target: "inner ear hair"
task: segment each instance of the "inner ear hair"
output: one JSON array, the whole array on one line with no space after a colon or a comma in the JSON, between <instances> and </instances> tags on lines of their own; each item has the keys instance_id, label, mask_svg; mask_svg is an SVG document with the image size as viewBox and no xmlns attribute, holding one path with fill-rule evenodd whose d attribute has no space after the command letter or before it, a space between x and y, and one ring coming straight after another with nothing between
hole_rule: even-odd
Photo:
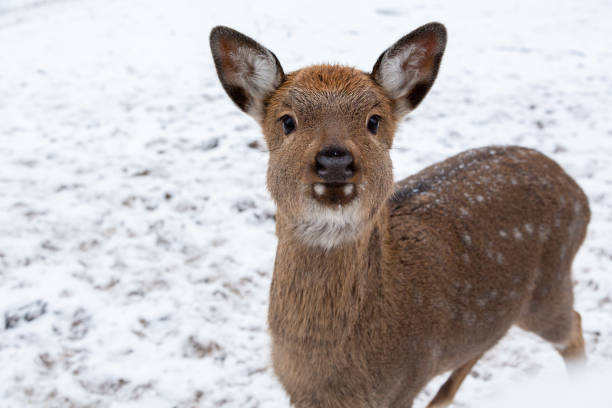
<instances>
[{"instance_id":1,"label":"inner ear hair","mask_svg":"<svg viewBox=\"0 0 612 408\"><path fill-rule=\"evenodd\" d=\"M211 31L210 38L210 44L217 73L224 89L238 107L259 121L263 120L264 103L267 98L274 90L278 88L284 79L284 73L279 61L274 54L251 38L228 27L218 26Z\"/></svg>"},{"instance_id":2,"label":"inner ear hair","mask_svg":"<svg viewBox=\"0 0 612 408\"><path fill-rule=\"evenodd\" d=\"M403 37L381 54L373 68L371 76L378 84L382 86L390 97L395 101L397 114L402 115L416 108L428 93L436 78L444 51L447 37L446 30L441 23L429 23L417 29Z\"/></svg>"}]
</instances>

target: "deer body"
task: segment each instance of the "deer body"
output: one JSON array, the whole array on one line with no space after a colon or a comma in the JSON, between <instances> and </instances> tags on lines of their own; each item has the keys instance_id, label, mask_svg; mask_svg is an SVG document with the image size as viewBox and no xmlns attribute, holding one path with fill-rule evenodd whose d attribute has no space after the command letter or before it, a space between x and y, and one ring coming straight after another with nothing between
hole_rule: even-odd
<instances>
[{"instance_id":1,"label":"deer body","mask_svg":"<svg viewBox=\"0 0 612 408\"><path fill-rule=\"evenodd\" d=\"M371 74L340 66L314 66L285 75L275 55L247 37L224 27L213 29L211 44L221 82L232 99L261 123L271 153L267 185L277 205L277 234L279 239L270 293L269 322L272 339L272 359L275 372L296 407L410 407L415 396L434 375L454 370L429 407L447 406L474 363L515 324L553 343L567 359L583 357L584 351L579 315L574 311L570 265L584 237L589 218L588 202L582 190L556 163L534 150L517 147L490 147L467 151L428 168L394 185L388 152L399 118L420 103L436 77L446 38L443 26L433 23L407 35L381 55Z\"/></svg>"},{"instance_id":2,"label":"deer body","mask_svg":"<svg viewBox=\"0 0 612 408\"><path fill-rule=\"evenodd\" d=\"M516 147L489 147L469 151L442 162L400 182L370 231L355 243L323 254L297 242L280 240L271 290L269 320L274 340L273 351L276 372L298 406L379 407L407 407L419 391L433 376L458 367L479 356L497 342L513 324L517 324L560 346L569 340L573 322L572 285L569 268L584 235L589 216L586 198L577 185L553 161L534 151ZM336 405L327 403L339 394L347 399ZM517 198L527 196L534 198L525 202Z\"/></svg>"}]
</instances>

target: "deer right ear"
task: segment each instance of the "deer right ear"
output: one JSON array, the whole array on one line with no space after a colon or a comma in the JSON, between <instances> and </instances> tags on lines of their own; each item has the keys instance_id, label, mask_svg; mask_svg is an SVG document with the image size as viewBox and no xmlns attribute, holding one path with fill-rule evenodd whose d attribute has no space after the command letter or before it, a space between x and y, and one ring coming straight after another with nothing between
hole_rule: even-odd
<instances>
[{"instance_id":1,"label":"deer right ear","mask_svg":"<svg viewBox=\"0 0 612 408\"><path fill-rule=\"evenodd\" d=\"M402 116L416 107L424 98L435 81L445 48L447 36L445 27L439 23L429 23L413 31L402 38L380 55L371 74L372 78L385 89L387 93L395 102L395 111L397 116Z\"/></svg>"},{"instance_id":2,"label":"deer right ear","mask_svg":"<svg viewBox=\"0 0 612 408\"><path fill-rule=\"evenodd\" d=\"M210 45L218 76L226 92L238 107L260 122L263 120L264 102L280 85L284 79L284 72L276 56L270 51L252 39L228 27L218 26L211 31L210 38Z\"/></svg>"}]
</instances>

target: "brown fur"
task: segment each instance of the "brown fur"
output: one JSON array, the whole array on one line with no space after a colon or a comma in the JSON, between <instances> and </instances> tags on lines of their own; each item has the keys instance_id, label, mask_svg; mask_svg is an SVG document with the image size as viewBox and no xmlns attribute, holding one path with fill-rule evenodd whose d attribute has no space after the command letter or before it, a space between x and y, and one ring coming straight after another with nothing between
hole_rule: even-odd
<instances>
[{"instance_id":1,"label":"brown fur","mask_svg":"<svg viewBox=\"0 0 612 408\"><path fill-rule=\"evenodd\" d=\"M426 44L432 54L424 59L430 85L415 84L410 94L392 98L380 84L379 60L372 75L342 66L323 65L308 67L285 76L281 85L264 100L264 114L260 121L270 152L267 185L277 205L277 234L279 239L270 294L269 320L274 370L295 406L302 408L410 407L416 394L435 375L454 369L447 383L440 390L429 407L448 406L466 375L482 354L495 344L514 323L557 345L567 359L584 356L579 314L574 312L570 265L584 238L590 215L587 200L581 189L554 161L535 151L519 147L489 147L467 151L428 168L394 185L389 153L396 127L408 101L420 101L432 84L441 56L439 42L422 38L441 28L431 27L418 32L416 39ZM341 210L323 199L315 200L312 186L320 181L313 166L317 152L333 144L349 149L358 168L350 182L357 186L358 220L351 228L351 238L326 248L305 242L301 233L306 218ZM296 130L285 136L279 120L286 114L296 119ZM382 118L376 135L366 129L367 120L374 114ZM403 39L389 50L394 50L408 40ZM414 32L404 38L415 41Z\"/></svg>"},{"instance_id":2,"label":"brown fur","mask_svg":"<svg viewBox=\"0 0 612 408\"><path fill-rule=\"evenodd\" d=\"M582 191L553 161L534 151L516 147L496 147L469 151L431 167L399 183L395 194L373 222L373 228L355 243L324 253L320 250L307 248L290 238L283 225L279 224L279 245L270 297L269 323L273 337L273 358L275 370L297 407L361 407L408 406L420 389L435 375L454 369L479 356L497 342L514 323L556 344L574 344L581 334L575 329L570 268L574 255L583 240L589 218L588 203ZM582 343L577 354L584 353Z\"/></svg>"}]
</instances>

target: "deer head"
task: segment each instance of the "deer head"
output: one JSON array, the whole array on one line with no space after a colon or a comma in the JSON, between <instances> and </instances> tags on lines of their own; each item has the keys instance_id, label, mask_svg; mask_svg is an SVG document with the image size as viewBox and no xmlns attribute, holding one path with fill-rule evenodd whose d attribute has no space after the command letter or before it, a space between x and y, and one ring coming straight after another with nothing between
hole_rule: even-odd
<instances>
[{"instance_id":1,"label":"deer head","mask_svg":"<svg viewBox=\"0 0 612 408\"><path fill-rule=\"evenodd\" d=\"M399 120L423 100L435 80L446 43L446 30L440 23L429 23L406 35L381 54L370 73L339 65L315 65L285 74L279 61L273 53L252 39L228 27L216 27L211 32L210 43L218 75L225 90L238 107L253 117L261 126L270 154L267 178L267 186L278 208L277 221L282 227L307 245L330 249L355 239L371 225L393 190L392 164L389 153Z\"/></svg>"}]
</instances>

